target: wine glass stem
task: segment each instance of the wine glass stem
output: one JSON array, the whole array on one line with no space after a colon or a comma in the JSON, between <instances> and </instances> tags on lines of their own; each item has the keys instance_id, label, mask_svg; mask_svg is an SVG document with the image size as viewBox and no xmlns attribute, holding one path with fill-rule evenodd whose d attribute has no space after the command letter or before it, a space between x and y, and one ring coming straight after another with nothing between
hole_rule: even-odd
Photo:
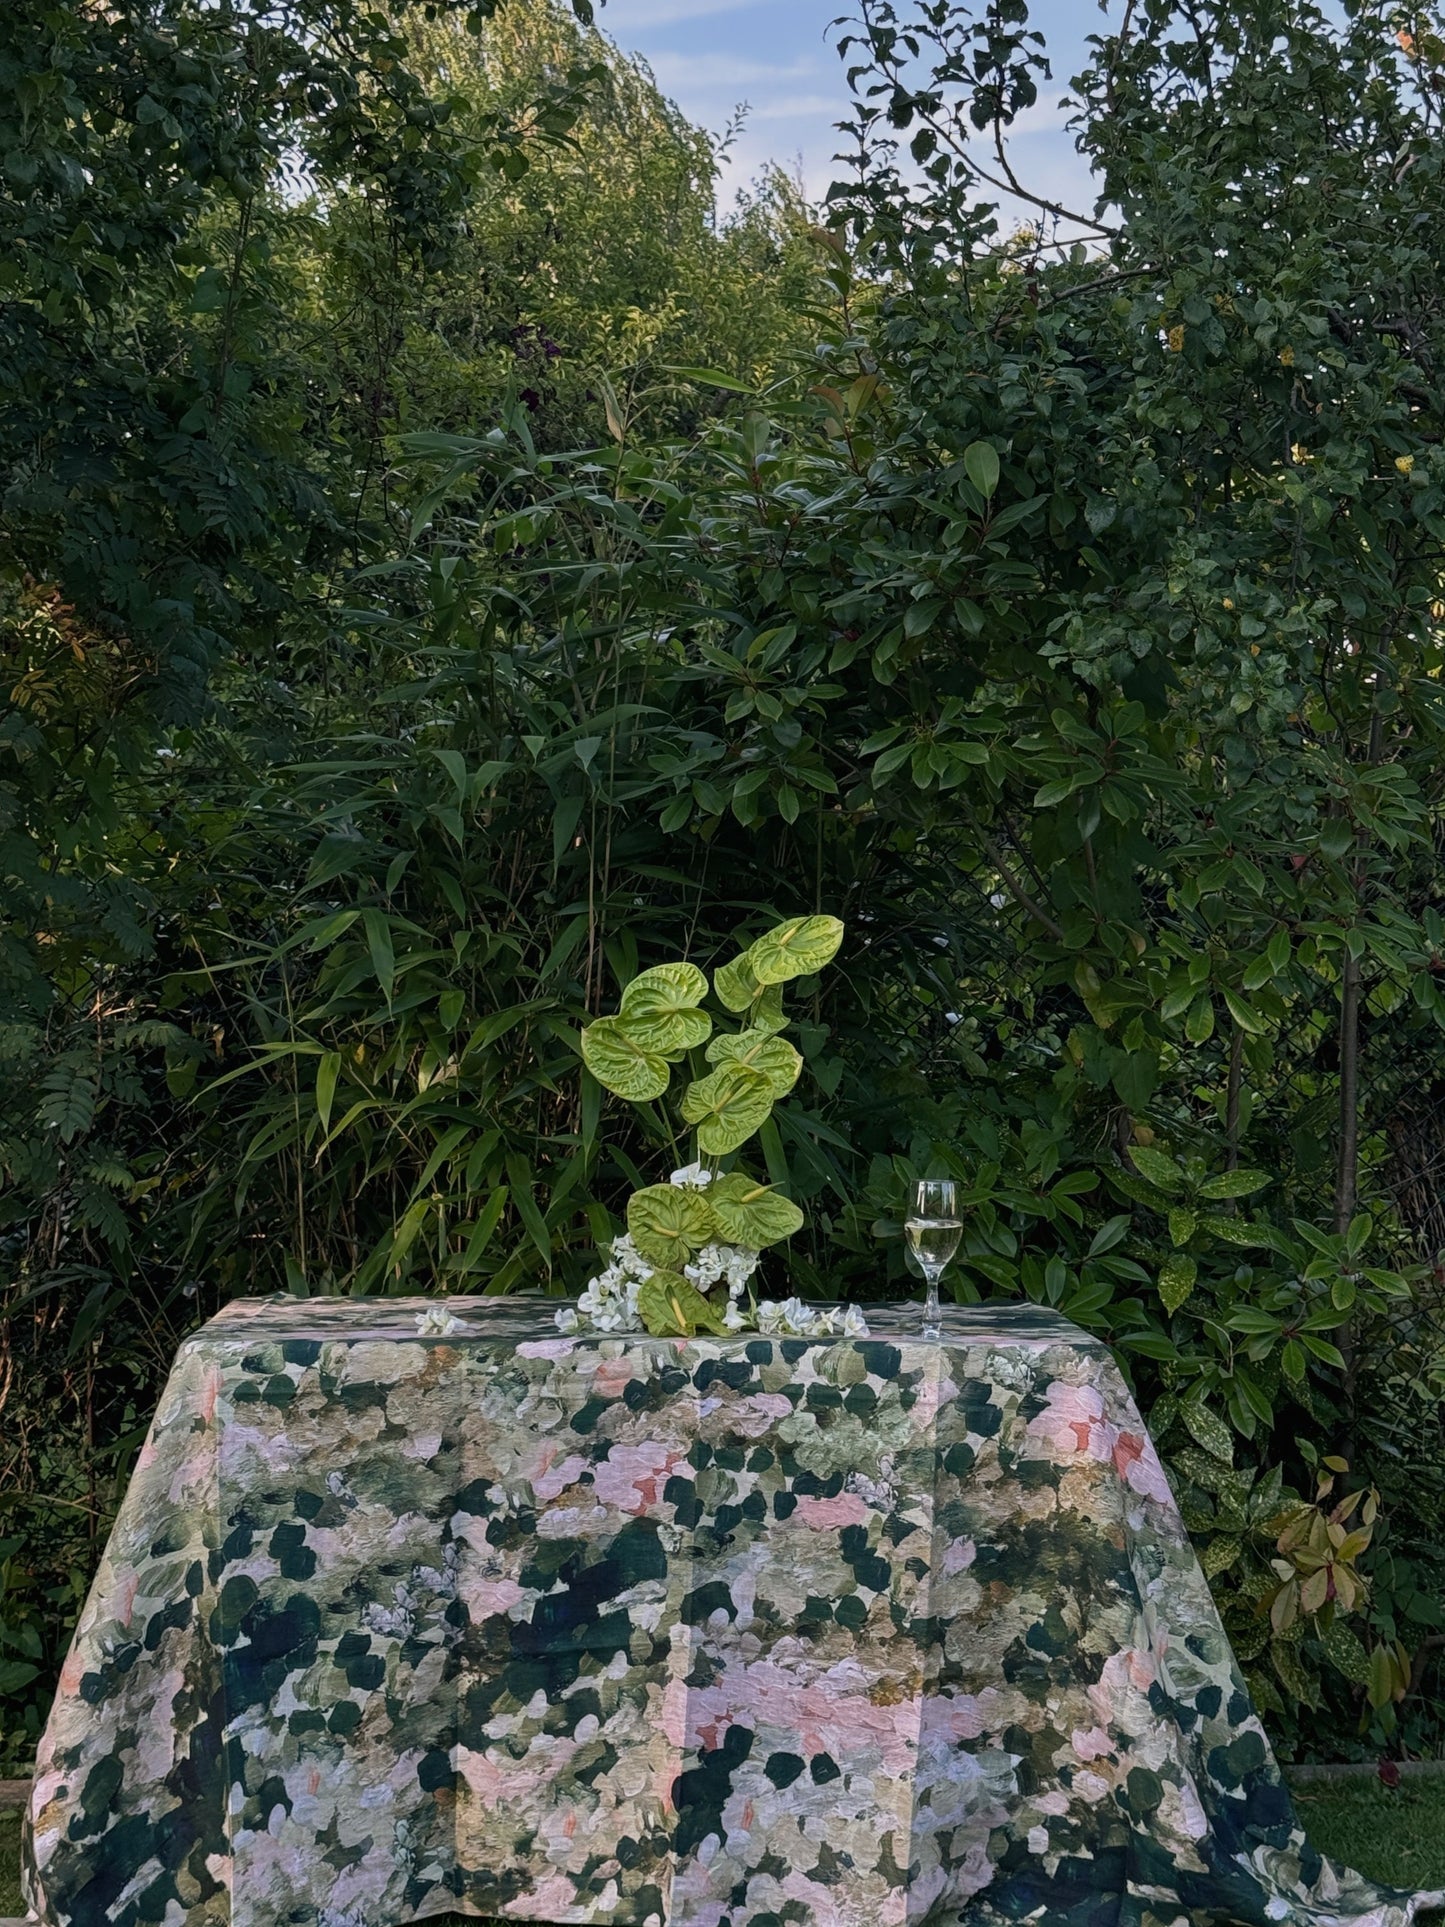
<instances>
[{"instance_id":1,"label":"wine glass stem","mask_svg":"<svg viewBox=\"0 0 1445 1927\"><path fill-rule=\"evenodd\" d=\"M935 1269L929 1269L926 1274L926 1295L923 1319L923 1334L925 1338L936 1339L941 1336L941 1312L939 1296L939 1272Z\"/></svg>"}]
</instances>

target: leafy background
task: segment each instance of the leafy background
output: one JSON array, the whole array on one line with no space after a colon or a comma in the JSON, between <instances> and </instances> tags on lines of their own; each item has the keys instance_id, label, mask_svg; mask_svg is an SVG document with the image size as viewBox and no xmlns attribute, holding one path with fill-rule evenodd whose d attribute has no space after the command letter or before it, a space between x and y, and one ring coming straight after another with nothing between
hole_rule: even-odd
<instances>
[{"instance_id":1,"label":"leafy background","mask_svg":"<svg viewBox=\"0 0 1445 1927\"><path fill-rule=\"evenodd\" d=\"M833 970L798 999L805 1081L760 1137L762 1170L808 1210L785 1264L791 1289L866 1302L912 1291L897 1231L910 1177L952 1171L970 1206L957 1297L1032 1297L1105 1334L1134 1378L1257 1697L1287 1755L1445 1748L1442 800L1444 43L1432 9L1142 0L1074 81L1078 135L1103 199L1006 232L989 199L1047 59L1018 0L934 16L871 1L839 38L854 95L839 182L819 209L774 173L722 219L713 208L718 149L575 11L540 0L378 15L332 0L221 14L185 0L84 8L16 0L0 62L0 651L1 1166L0 1758L28 1759L88 1575L178 1338L236 1293L577 1291L634 1189L672 1153L658 1112L607 1097L580 1063L579 1031L642 969L677 955L711 968L783 915L834 913L851 932Z\"/></svg>"}]
</instances>

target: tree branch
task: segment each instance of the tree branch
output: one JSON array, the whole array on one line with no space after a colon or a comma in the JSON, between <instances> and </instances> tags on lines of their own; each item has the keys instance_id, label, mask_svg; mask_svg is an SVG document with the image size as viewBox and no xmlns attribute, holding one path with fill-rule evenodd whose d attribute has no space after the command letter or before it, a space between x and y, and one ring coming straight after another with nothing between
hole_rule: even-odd
<instances>
[{"instance_id":1,"label":"tree branch","mask_svg":"<svg viewBox=\"0 0 1445 1927\"><path fill-rule=\"evenodd\" d=\"M1001 848L982 826L971 808L965 804L965 812L972 827L1001 880L1020 907L1056 941L1063 941L1063 929L1029 892L1011 868Z\"/></svg>"}]
</instances>

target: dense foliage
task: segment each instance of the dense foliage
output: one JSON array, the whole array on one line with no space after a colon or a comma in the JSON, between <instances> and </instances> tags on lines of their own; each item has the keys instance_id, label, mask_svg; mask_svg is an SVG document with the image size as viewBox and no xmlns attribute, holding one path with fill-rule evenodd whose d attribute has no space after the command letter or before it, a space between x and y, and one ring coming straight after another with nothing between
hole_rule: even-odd
<instances>
[{"instance_id":1,"label":"dense foliage","mask_svg":"<svg viewBox=\"0 0 1445 1927\"><path fill-rule=\"evenodd\" d=\"M779 1111L759 1139L769 1177L809 1208L787 1263L793 1288L866 1300L907 1288L897 1217L908 1177L931 1166L961 1178L970 1209L958 1296L1029 1295L1106 1334L1135 1377L1253 1684L1287 1746L1440 1748L1445 1506L1440 1447L1445 943L1440 874L1445 235L1439 25L1374 0L1135 5L1074 84L1079 138L1102 186L1100 205L1005 236L987 202L1043 60L1018 0L984 10L868 4L847 45L859 163L816 228L780 182L720 227L709 219L713 150L603 43L537 1L471 39L446 17L405 23L415 100L457 99L410 147L429 189L337 172L324 102L310 146L291 128L246 202L198 172L182 225L147 174L144 246L64 345L121 368L120 452L90 468L6 417L5 973L6 1502L0 1653L4 1745L23 1753L104 1518L177 1336L238 1291L577 1289L667 1137L654 1107L608 1099L580 1062L580 1032L641 969L680 954L710 970L780 915L836 913L851 936L796 1032L820 1099ZM37 355L41 375L94 439L95 374ZM447 162L455 128L492 165Z\"/></svg>"}]
</instances>

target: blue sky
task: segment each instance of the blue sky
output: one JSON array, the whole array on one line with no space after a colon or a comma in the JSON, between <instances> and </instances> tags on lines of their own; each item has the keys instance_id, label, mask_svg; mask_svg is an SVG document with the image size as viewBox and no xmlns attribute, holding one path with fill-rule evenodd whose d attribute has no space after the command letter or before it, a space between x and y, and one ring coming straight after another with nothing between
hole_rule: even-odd
<instances>
[{"instance_id":1,"label":"blue sky","mask_svg":"<svg viewBox=\"0 0 1445 1927\"><path fill-rule=\"evenodd\" d=\"M644 56L662 87L694 121L719 131L741 103L750 107L722 198L772 160L801 168L808 192L818 196L826 188L838 139L831 126L847 109L844 69L825 33L830 21L848 10L847 0L610 0L598 9L599 24L625 49ZM1045 35L1056 78L1015 131L1013 150L1019 177L1042 193L1086 208L1093 203L1086 174L1063 127L1058 103L1070 77L1082 64L1086 36L1107 24L1091 0L1033 0L1031 23Z\"/></svg>"}]
</instances>

